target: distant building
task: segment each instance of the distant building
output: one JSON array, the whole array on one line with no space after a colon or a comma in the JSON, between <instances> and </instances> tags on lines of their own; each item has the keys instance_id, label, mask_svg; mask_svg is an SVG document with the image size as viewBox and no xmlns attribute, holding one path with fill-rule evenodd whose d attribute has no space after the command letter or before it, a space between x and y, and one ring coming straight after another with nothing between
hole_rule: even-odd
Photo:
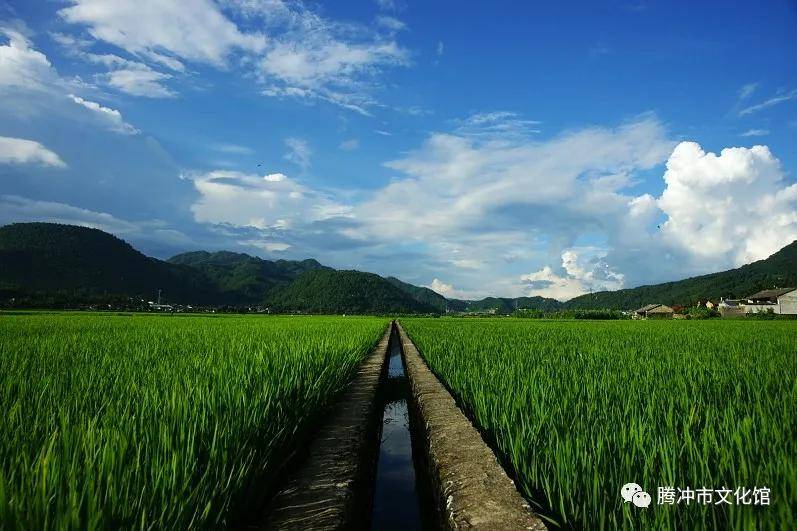
<instances>
[{"instance_id":1,"label":"distant building","mask_svg":"<svg viewBox=\"0 0 797 531\"><path fill-rule=\"evenodd\" d=\"M717 306L718 311L722 317L730 317L743 316L745 313L745 306L744 301L728 299L721 299L720 303Z\"/></svg>"},{"instance_id":2,"label":"distant building","mask_svg":"<svg viewBox=\"0 0 797 531\"><path fill-rule=\"evenodd\" d=\"M771 311L777 314L788 314L792 315L797 314L797 288L784 288L780 289L763 290L747 297L745 308L746 313L751 313Z\"/></svg>"},{"instance_id":3,"label":"distant building","mask_svg":"<svg viewBox=\"0 0 797 531\"><path fill-rule=\"evenodd\" d=\"M674 313L673 308L662 304L650 304L640 308L634 312L634 317L638 319L659 318L672 318Z\"/></svg>"}]
</instances>

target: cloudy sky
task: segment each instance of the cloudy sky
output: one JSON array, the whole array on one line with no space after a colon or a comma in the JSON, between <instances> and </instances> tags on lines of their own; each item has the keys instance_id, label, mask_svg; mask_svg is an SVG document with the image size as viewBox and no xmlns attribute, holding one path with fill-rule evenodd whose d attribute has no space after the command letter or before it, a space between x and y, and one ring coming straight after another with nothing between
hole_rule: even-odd
<instances>
[{"instance_id":1,"label":"cloudy sky","mask_svg":"<svg viewBox=\"0 0 797 531\"><path fill-rule=\"evenodd\" d=\"M794 1L686 2L631 0L574 3L377 0L314 2L283 0L0 0L0 222L47 220L98 227L122 237L146 253L163 258L191 249L227 249L272 258L316 258L329 265L388 274L457 297L540 295L566 299L585 292L634 286L730 268L765 257L797 238L797 12Z\"/></svg>"}]
</instances>

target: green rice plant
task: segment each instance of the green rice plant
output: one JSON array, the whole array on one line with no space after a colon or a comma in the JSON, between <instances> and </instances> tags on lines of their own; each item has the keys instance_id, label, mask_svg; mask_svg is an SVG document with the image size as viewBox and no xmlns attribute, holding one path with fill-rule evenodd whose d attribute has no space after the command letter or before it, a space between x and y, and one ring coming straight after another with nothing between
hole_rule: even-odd
<instances>
[{"instance_id":1,"label":"green rice plant","mask_svg":"<svg viewBox=\"0 0 797 531\"><path fill-rule=\"evenodd\" d=\"M0 470L0 528L9 529L178 529L240 526L252 504L273 486L275 473L294 448L296 438L353 376L359 363L384 332L388 320L377 318L294 317L217 317L119 316L76 314L26 315L0 315Z\"/></svg>"},{"instance_id":2,"label":"green rice plant","mask_svg":"<svg viewBox=\"0 0 797 531\"><path fill-rule=\"evenodd\" d=\"M480 428L516 477L520 489L556 526L581 529L793 529L797 505L797 329L790 322L695 322L679 321L555 322L497 319L401 319L404 326L434 372L449 386L462 406ZM768 506L714 504L658 504L658 487L708 488L769 487L771 500ZM635 508L620 497L620 488L633 481L651 493L653 504L646 509Z\"/></svg>"}]
</instances>

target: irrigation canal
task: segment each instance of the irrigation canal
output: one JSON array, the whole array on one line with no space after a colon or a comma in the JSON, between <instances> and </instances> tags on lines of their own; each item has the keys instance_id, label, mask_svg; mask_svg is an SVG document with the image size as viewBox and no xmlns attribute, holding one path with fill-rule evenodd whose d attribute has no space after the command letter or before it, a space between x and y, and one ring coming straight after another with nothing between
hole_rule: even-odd
<instances>
[{"instance_id":1,"label":"irrigation canal","mask_svg":"<svg viewBox=\"0 0 797 531\"><path fill-rule=\"evenodd\" d=\"M305 530L347 530L406 531L448 529L501 530L520 529L544 531L546 527L520 495L491 450L445 388L429 369L402 327L394 321L361 366L356 376L331 409L318 420L318 426L297 447L295 456L287 463L283 478L275 493L259 513L263 516L247 528Z\"/></svg>"},{"instance_id":2,"label":"irrigation canal","mask_svg":"<svg viewBox=\"0 0 797 531\"><path fill-rule=\"evenodd\" d=\"M382 397L383 409L379 452L376 470L371 521L371 529L378 531L434 529L434 511L427 476L421 464L416 465L413 448L418 446L417 433L413 433L408 406L410 395L398 333L393 329L388 350L389 356L387 376L382 385Z\"/></svg>"}]
</instances>

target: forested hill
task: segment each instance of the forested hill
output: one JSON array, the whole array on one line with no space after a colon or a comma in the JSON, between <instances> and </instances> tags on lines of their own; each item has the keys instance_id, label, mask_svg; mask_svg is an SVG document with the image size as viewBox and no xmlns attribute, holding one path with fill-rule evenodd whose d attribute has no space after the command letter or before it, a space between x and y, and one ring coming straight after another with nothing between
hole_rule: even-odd
<instances>
[{"instance_id":1,"label":"forested hill","mask_svg":"<svg viewBox=\"0 0 797 531\"><path fill-rule=\"evenodd\" d=\"M75 307L85 303L129 298L147 301L156 300L159 289L164 303L218 306L271 306L287 311L341 313L435 313L439 311L435 305L415 298L378 275L353 271L336 271L311 259L298 261L284 260L270 261L240 253L199 251L181 254L164 261L145 256L123 240L97 229L50 223L19 223L0 227L0 302L14 300L47 306L58 300L57 307ZM406 289L434 292L403 283Z\"/></svg>"},{"instance_id":2,"label":"forested hill","mask_svg":"<svg viewBox=\"0 0 797 531\"><path fill-rule=\"evenodd\" d=\"M299 261L283 260L271 261L241 253L223 251L212 253L205 251L197 251L177 255L169 259L169 263L187 266L197 269L213 281L218 289L228 298L234 300L239 304L263 304L271 292L292 282L304 272L316 270L332 270L313 259Z\"/></svg>"},{"instance_id":3,"label":"forested hill","mask_svg":"<svg viewBox=\"0 0 797 531\"><path fill-rule=\"evenodd\" d=\"M5 293L18 294L46 293L62 295L77 299L109 295L124 295L153 300L157 295L157 289L163 289L172 301L201 304L218 302L218 291L201 272L186 266L169 264L144 255L119 238L99 230L84 227L47 223L20 223L0 227L0 287Z\"/></svg>"},{"instance_id":4,"label":"forested hill","mask_svg":"<svg viewBox=\"0 0 797 531\"><path fill-rule=\"evenodd\" d=\"M379 275L355 271L324 270L310 271L301 275L293 282L269 297L269 305L280 311L299 311L313 313L363 313L363 308L367 308L368 313L439 313L438 309L431 305L420 302Z\"/></svg>"},{"instance_id":5,"label":"forested hill","mask_svg":"<svg viewBox=\"0 0 797 531\"><path fill-rule=\"evenodd\" d=\"M563 309L633 309L651 303L688 305L698 300L742 297L763 289L777 287L797 287L797 242L792 243L768 258L728 271L660 284L580 296L565 303L541 297L500 298L490 297L476 301L448 299L428 288L416 286L392 277L384 278L374 274L355 271L337 271L311 259L298 261L282 260L271 261L240 253L199 251L181 254L164 261L146 256L121 239L96 229L49 223L20 223L0 227L0 303L11 300L52 301L55 294L62 301L83 301L114 297L154 300L161 289L163 302L201 305L268 306L287 311L343 313L402 313L495 312L506 314L524 308L552 311Z\"/></svg>"},{"instance_id":6,"label":"forested hill","mask_svg":"<svg viewBox=\"0 0 797 531\"><path fill-rule=\"evenodd\" d=\"M422 304L433 308L439 313L445 313L449 301L443 296L428 288L416 286L402 281L394 277L386 277L385 280L412 297L413 299Z\"/></svg>"},{"instance_id":7,"label":"forested hill","mask_svg":"<svg viewBox=\"0 0 797 531\"><path fill-rule=\"evenodd\" d=\"M742 298L761 290L770 288L797 287L797 240L769 257L731 270L689 278L683 280L614 291L606 291L583 295L567 301L563 306L567 309L634 309L653 303L672 305L689 305L699 300L727 298Z\"/></svg>"}]
</instances>

